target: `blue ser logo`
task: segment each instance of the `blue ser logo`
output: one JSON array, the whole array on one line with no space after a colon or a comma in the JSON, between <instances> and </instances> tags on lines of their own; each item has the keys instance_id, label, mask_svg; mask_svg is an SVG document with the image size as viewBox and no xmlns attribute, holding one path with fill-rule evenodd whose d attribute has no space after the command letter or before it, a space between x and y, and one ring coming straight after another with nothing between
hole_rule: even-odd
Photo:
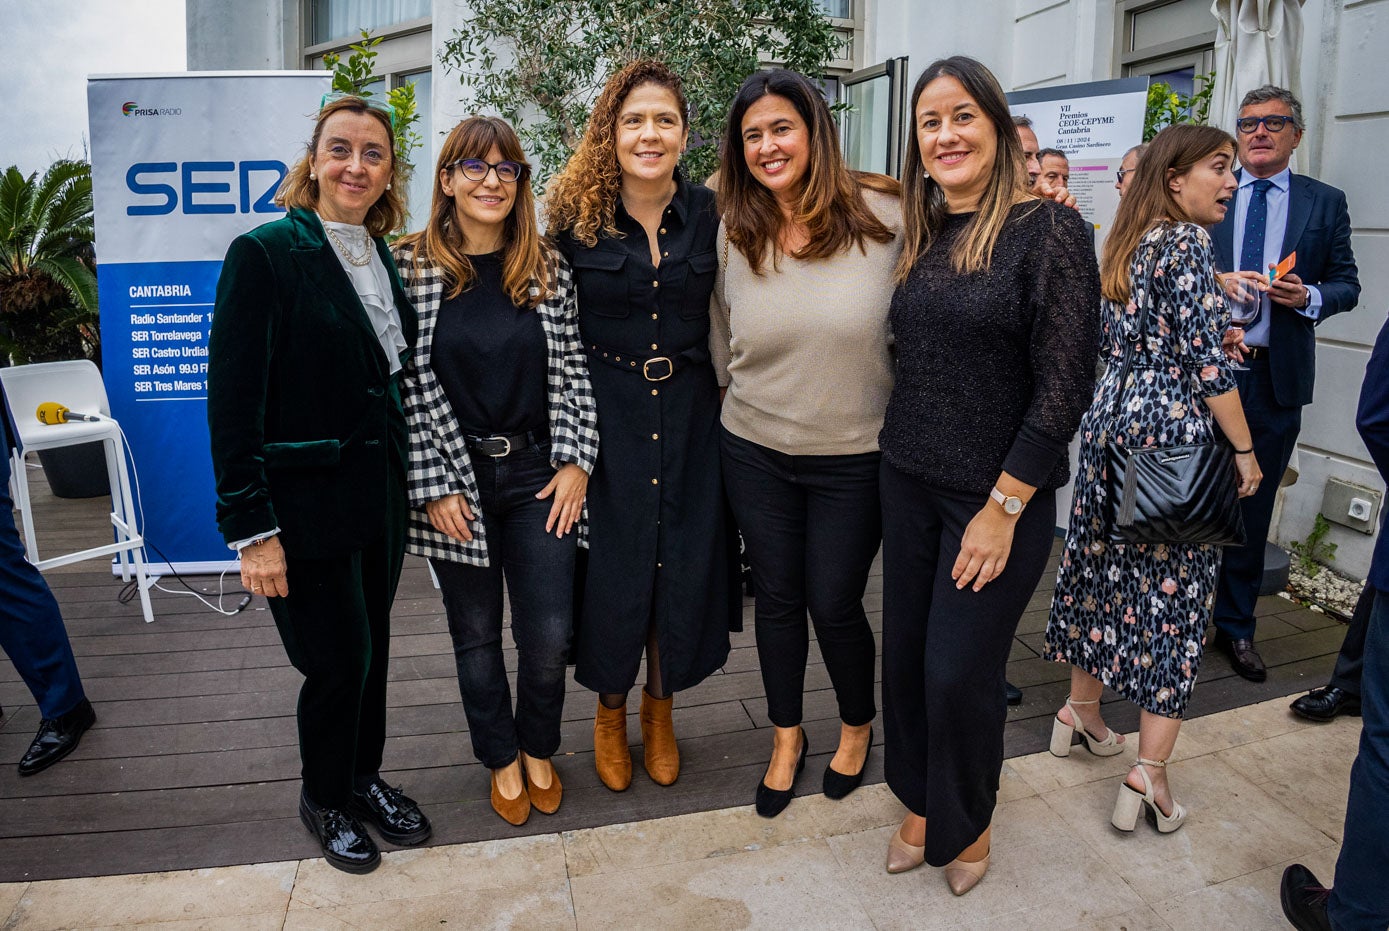
<instances>
[{"instance_id":1,"label":"blue ser logo","mask_svg":"<svg viewBox=\"0 0 1389 931\"><path fill-rule=\"evenodd\" d=\"M162 198L158 202L130 203L125 209L129 216L160 216L172 213L181 206L183 214L282 213L284 209L273 204L274 195L287 172L287 166L279 160L248 160L239 162L225 161L153 162L133 164L126 174L127 189L137 196ZM217 198L231 193L235 183L237 197L235 202ZM273 173L273 179L266 179L267 173ZM157 176L175 175L166 179Z\"/></svg>"}]
</instances>

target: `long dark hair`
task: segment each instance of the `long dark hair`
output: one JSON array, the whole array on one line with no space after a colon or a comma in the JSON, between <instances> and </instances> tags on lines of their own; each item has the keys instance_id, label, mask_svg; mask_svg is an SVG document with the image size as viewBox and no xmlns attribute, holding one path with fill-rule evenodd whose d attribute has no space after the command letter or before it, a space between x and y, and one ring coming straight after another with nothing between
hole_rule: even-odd
<instances>
[{"instance_id":1,"label":"long dark hair","mask_svg":"<svg viewBox=\"0 0 1389 931\"><path fill-rule=\"evenodd\" d=\"M904 281L916 261L927 252L946 222L947 204L943 190L924 170L916 127L916 107L926 86L939 77L954 77L993 125L996 139L996 153L987 184L975 214L951 249L950 260L955 272L966 274L988 269L996 243L1013 205L1027 198L1027 175L1022 147L1002 89L992 72L979 61L962 55L935 61L921 73L912 91L909 111L914 129L908 135L902 197L905 244L897 269L897 281Z\"/></svg>"},{"instance_id":2,"label":"long dark hair","mask_svg":"<svg viewBox=\"0 0 1389 931\"><path fill-rule=\"evenodd\" d=\"M487 158L494 145L503 159L516 162L526 167L514 185L516 198L503 230L503 289L517 307L533 306L548 295L552 258L539 232L530 180L530 169L520 142L512 127L500 117L471 116L458 124L448 135L438 157L429 219L424 229L401 239L401 244L413 247L415 267L428 262L444 269L449 286L445 296L451 299L470 287L477 273L466 252L465 237L456 221L456 201L443 191L443 176L459 158ZM532 297L531 288L539 292Z\"/></svg>"},{"instance_id":3,"label":"long dark hair","mask_svg":"<svg viewBox=\"0 0 1389 931\"><path fill-rule=\"evenodd\" d=\"M1194 222L1174 197L1168 183L1170 179L1184 175L1197 163L1222 150L1228 150L1232 158L1236 150L1235 140L1226 132L1214 127L1176 123L1156 134L1140 158L1134 175L1120 202L1112 230L1105 242L1100 268L1102 295L1118 303L1128 302L1131 290L1130 268L1134 254L1143 238L1155 224L1175 221Z\"/></svg>"},{"instance_id":4,"label":"long dark hair","mask_svg":"<svg viewBox=\"0 0 1389 931\"><path fill-rule=\"evenodd\" d=\"M809 162L794 214L795 221L805 226L808 242L793 255L797 258L829 258L854 243L863 251L866 239L888 243L895 235L870 209L861 193L864 186L897 195L898 182L885 176L848 170L839 147L839 135L828 106L818 89L801 74L783 69L756 72L743 82L731 106L720 158L718 200L729 243L744 255L752 269L759 274L769 243L774 249L785 218L772 193L754 178L747 165L742 146L742 122L749 108L766 95L777 95L789 101L805 124L810 144Z\"/></svg>"}]
</instances>

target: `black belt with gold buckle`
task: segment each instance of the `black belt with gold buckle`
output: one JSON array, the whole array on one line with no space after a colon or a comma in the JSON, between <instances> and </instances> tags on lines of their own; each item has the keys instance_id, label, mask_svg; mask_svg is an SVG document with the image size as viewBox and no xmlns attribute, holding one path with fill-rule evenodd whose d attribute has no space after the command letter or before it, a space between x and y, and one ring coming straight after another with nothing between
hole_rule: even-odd
<instances>
[{"instance_id":1,"label":"black belt with gold buckle","mask_svg":"<svg viewBox=\"0 0 1389 931\"><path fill-rule=\"evenodd\" d=\"M692 348L673 356L655 356L643 358L603 347L596 344L589 344L588 351L591 359L603 362L621 370L639 374L648 382L658 382L667 380L677 372L689 365L707 361L709 357L706 348Z\"/></svg>"},{"instance_id":2,"label":"black belt with gold buckle","mask_svg":"<svg viewBox=\"0 0 1389 931\"><path fill-rule=\"evenodd\" d=\"M1243 355L1245 360L1267 360L1269 355L1269 347L1263 346L1251 346L1244 350Z\"/></svg>"}]
</instances>

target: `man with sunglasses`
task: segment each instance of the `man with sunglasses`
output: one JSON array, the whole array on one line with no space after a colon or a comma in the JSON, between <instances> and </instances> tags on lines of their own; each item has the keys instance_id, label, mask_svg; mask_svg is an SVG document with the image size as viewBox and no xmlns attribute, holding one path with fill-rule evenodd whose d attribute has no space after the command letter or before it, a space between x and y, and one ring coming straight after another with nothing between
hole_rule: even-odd
<instances>
[{"instance_id":1,"label":"man with sunglasses","mask_svg":"<svg viewBox=\"0 0 1389 931\"><path fill-rule=\"evenodd\" d=\"M1360 289L1351 243L1351 226L1344 192L1289 170L1289 163L1304 131L1300 101L1287 89L1267 84L1244 95L1235 128L1240 168L1235 204L1212 230L1219 269L1237 273L1226 278L1232 287L1241 274L1269 276L1270 270L1295 251L1294 267L1268 284L1258 316L1244 327L1243 340L1236 344L1243 352L1246 370L1235 372L1258 463L1266 476L1283 476L1293 452L1301 425L1302 407L1312 401L1315 364L1315 326L1333 315L1355 307ZM1253 645L1255 628L1254 611L1263 574L1265 547L1279 482L1268 481L1254 495L1240 500L1248 539L1244 546L1225 548L1215 607L1215 645L1225 651L1238 675L1255 682L1266 679L1266 667Z\"/></svg>"}]
</instances>

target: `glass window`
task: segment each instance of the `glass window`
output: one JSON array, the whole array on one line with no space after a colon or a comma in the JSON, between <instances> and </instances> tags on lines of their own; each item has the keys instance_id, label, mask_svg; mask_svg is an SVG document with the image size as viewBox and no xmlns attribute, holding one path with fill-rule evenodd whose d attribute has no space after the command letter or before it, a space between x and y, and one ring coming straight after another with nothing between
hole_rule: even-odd
<instances>
[{"instance_id":1,"label":"glass window","mask_svg":"<svg viewBox=\"0 0 1389 931\"><path fill-rule=\"evenodd\" d=\"M414 83L416 110L419 117L415 127L421 141L411 156L415 167L406 191L409 218L405 229L412 231L420 230L428 219L434 182L434 151L436 142L432 128L432 72L427 70L411 74L399 75L397 84Z\"/></svg>"},{"instance_id":2,"label":"glass window","mask_svg":"<svg viewBox=\"0 0 1389 931\"><path fill-rule=\"evenodd\" d=\"M431 16L431 0L310 0L311 44L315 45L341 38L356 38L362 29L378 31L384 27Z\"/></svg>"},{"instance_id":3,"label":"glass window","mask_svg":"<svg viewBox=\"0 0 1389 931\"><path fill-rule=\"evenodd\" d=\"M834 18L847 19L852 18L852 0L819 0L820 5L826 16Z\"/></svg>"},{"instance_id":4,"label":"glass window","mask_svg":"<svg viewBox=\"0 0 1389 931\"><path fill-rule=\"evenodd\" d=\"M844 154L849 168L888 174L889 123L891 108L891 77L883 74L873 78L845 85L845 101L852 109L841 114Z\"/></svg>"}]
</instances>

